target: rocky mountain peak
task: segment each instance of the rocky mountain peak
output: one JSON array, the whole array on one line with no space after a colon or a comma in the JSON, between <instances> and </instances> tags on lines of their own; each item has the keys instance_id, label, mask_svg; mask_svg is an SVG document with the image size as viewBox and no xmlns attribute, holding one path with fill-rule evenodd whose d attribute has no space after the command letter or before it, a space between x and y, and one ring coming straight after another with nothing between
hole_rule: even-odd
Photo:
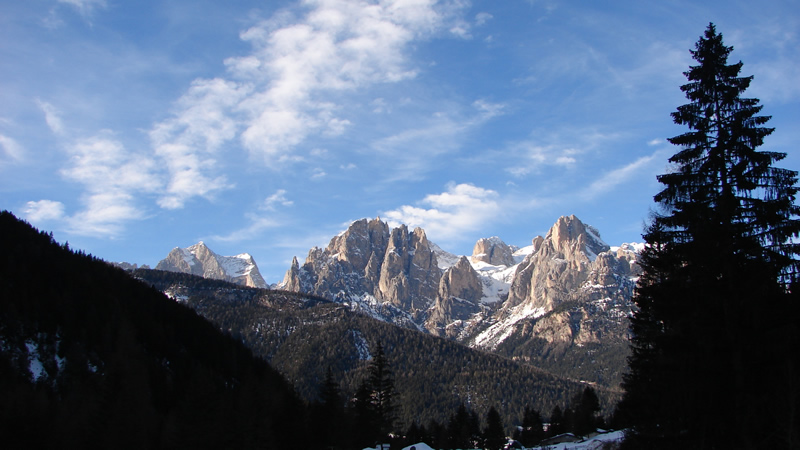
<instances>
[{"instance_id":1,"label":"rocky mountain peak","mask_svg":"<svg viewBox=\"0 0 800 450\"><path fill-rule=\"evenodd\" d=\"M354 222L343 232L332 239L326 249L327 253L340 261L347 261L352 269L358 271L363 271L367 265L372 254L382 254L386 249L389 233L388 225L377 218L372 220L362 219Z\"/></svg>"},{"instance_id":2,"label":"rocky mountain peak","mask_svg":"<svg viewBox=\"0 0 800 450\"><path fill-rule=\"evenodd\" d=\"M596 229L582 223L575 215L560 217L551 228L544 238L534 238L533 243L535 249L517 268L509 293L508 299L503 306L503 314L516 320L526 317L542 315L556 308L559 304L569 301L573 301L580 296L581 288L591 275L603 283L615 283L620 265L616 253L610 252L610 247L602 241ZM626 260L624 265L630 267ZM627 274L630 270L621 272Z\"/></svg>"},{"instance_id":3,"label":"rocky mountain peak","mask_svg":"<svg viewBox=\"0 0 800 450\"><path fill-rule=\"evenodd\" d=\"M546 235L533 238L530 246L515 251L496 236L477 240L471 256L459 256L446 252L428 240L424 230L417 228L412 231L404 224L392 229L379 218L358 220L332 239L326 248L312 248L303 264L294 258L280 288L323 296L386 321L457 340L471 346L489 350L501 348L504 342L530 342L563 352L569 347L580 355L582 344L602 344L614 336L614 345L622 345L627 328L626 317L630 310L630 298L638 271L636 246L625 245L612 249L601 239L598 231L573 216L563 216L556 221ZM618 347L607 347L612 354Z\"/></svg>"},{"instance_id":4,"label":"rocky mountain peak","mask_svg":"<svg viewBox=\"0 0 800 450\"><path fill-rule=\"evenodd\" d=\"M499 265L510 266L515 264L513 253L512 249L498 237L495 236L490 238L482 238L477 241L473 249L471 260L474 263L483 262L492 265L501 266Z\"/></svg>"},{"instance_id":5,"label":"rocky mountain peak","mask_svg":"<svg viewBox=\"0 0 800 450\"><path fill-rule=\"evenodd\" d=\"M600 237L598 231L592 227L584 224L574 215L560 217L552 227L544 239L556 253L569 257L576 258L581 256L581 254L592 260L599 254L609 250L610 248Z\"/></svg>"},{"instance_id":6,"label":"rocky mountain peak","mask_svg":"<svg viewBox=\"0 0 800 450\"><path fill-rule=\"evenodd\" d=\"M155 268L161 270L186 273L203 277L228 281L250 287L267 288L267 284L261 275L255 262L251 255L244 253L234 256L222 256L215 253L202 241L187 248L174 248L165 259L161 260Z\"/></svg>"},{"instance_id":7,"label":"rocky mountain peak","mask_svg":"<svg viewBox=\"0 0 800 450\"><path fill-rule=\"evenodd\" d=\"M325 249L312 249L302 266L292 265L279 287L347 301L375 301L388 304L412 315L428 309L435 298L442 271L438 266L436 255L424 231L418 228L409 233L408 226L402 225L390 230L388 224L376 218L371 220L363 219L354 222L344 231L332 239Z\"/></svg>"},{"instance_id":8,"label":"rocky mountain peak","mask_svg":"<svg viewBox=\"0 0 800 450\"><path fill-rule=\"evenodd\" d=\"M483 295L483 289L481 280L478 274L465 256L461 256L457 262L446 270L440 280L436 300L430 310L428 319L425 325L426 329L433 334L454 338L464 329L464 322L477 313L481 311L480 302Z\"/></svg>"}]
</instances>

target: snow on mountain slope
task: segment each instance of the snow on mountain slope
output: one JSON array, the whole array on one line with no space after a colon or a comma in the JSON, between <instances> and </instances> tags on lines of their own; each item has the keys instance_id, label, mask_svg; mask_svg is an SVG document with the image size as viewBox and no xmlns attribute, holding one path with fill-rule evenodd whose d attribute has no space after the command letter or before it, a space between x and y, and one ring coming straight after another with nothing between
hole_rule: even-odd
<instances>
[{"instance_id":1,"label":"snow on mountain slope","mask_svg":"<svg viewBox=\"0 0 800 450\"><path fill-rule=\"evenodd\" d=\"M201 241L187 248L175 248L162 260L157 265L155 269L187 273L215 279L230 281L250 287L267 288L267 284L261 275L253 258L247 252L234 256L222 256L214 252Z\"/></svg>"},{"instance_id":2,"label":"snow on mountain slope","mask_svg":"<svg viewBox=\"0 0 800 450\"><path fill-rule=\"evenodd\" d=\"M563 356L565 349L577 349L586 344L611 345L600 350L619 353L620 342L626 339L627 327L626 317L631 307L630 299L638 272L637 259L641 244L624 244L612 248L602 240L598 231L572 215L558 218L545 237L537 236L522 248L507 245L498 237L478 239L471 256L453 255L427 239L422 229L412 231L403 226L392 229L379 219L361 219L333 238L325 249L313 248L302 265L295 258L279 288L323 296L388 322L452 339L470 346L522 358L537 358L533 354L516 353L510 346L518 347L520 352L553 347ZM621 369L621 365L598 377L613 382Z\"/></svg>"}]
</instances>

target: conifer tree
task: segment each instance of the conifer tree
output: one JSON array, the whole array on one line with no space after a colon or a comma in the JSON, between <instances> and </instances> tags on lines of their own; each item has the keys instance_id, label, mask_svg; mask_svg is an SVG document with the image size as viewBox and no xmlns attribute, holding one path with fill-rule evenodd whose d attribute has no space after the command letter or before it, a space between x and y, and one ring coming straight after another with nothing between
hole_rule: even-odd
<instances>
[{"instance_id":1,"label":"conifer tree","mask_svg":"<svg viewBox=\"0 0 800 450\"><path fill-rule=\"evenodd\" d=\"M774 130L763 126L771 118L757 115L762 109L757 99L741 98L753 78L739 76L743 63L727 64L727 59L733 48L726 45L711 23L691 53L697 63L684 73L689 82L681 87L690 102L671 114L676 124L688 126L689 131L668 140L681 149L670 159L675 169L657 178L665 187L655 198L660 207L644 235L646 246L641 258L642 273L633 299L638 308L631 320L632 352L623 385L625 394L617 415L634 427L626 444L633 448L706 448L714 446L740 448L762 448L768 445L797 445L796 418L777 426L765 419L773 414L790 416L797 408L797 338L793 326L778 316L798 309L792 284L798 276L798 245L792 240L800 234L799 208L795 204L797 172L774 167L786 154L757 150ZM792 392L790 401L781 398L781 391ZM774 348L780 344L789 345L788 352Z\"/></svg>"},{"instance_id":2,"label":"conifer tree","mask_svg":"<svg viewBox=\"0 0 800 450\"><path fill-rule=\"evenodd\" d=\"M543 423L540 413L526 405L524 410L522 424L515 432L514 439L520 442L526 447L531 447L539 443L544 437Z\"/></svg>"},{"instance_id":3,"label":"conifer tree","mask_svg":"<svg viewBox=\"0 0 800 450\"><path fill-rule=\"evenodd\" d=\"M560 406L556 405L553 409L551 414L549 423L546 434L549 438L567 432L566 427L564 415Z\"/></svg>"},{"instance_id":4,"label":"conifer tree","mask_svg":"<svg viewBox=\"0 0 800 450\"><path fill-rule=\"evenodd\" d=\"M328 366L325 377L320 387L319 400L311 405L311 425L314 431L314 442L321 447L327 448L332 447L343 440L342 435L342 430L345 424L344 420L344 407L338 384L334 380L332 369Z\"/></svg>"},{"instance_id":5,"label":"conifer tree","mask_svg":"<svg viewBox=\"0 0 800 450\"><path fill-rule=\"evenodd\" d=\"M381 437L387 436L392 431L395 424L397 412L397 393L395 389L393 375L381 342L378 342L372 361L369 367L368 385L371 390L370 399L370 408L376 422Z\"/></svg>"},{"instance_id":6,"label":"conifer tree","mask_svg":"<svg viewBox=\"0 0 800 450\"><path fill-rule=\"evenodd\" d=\"M487 426L484 432L484 448L492 450L501 450L507 442L503 424L500 415L496 409L492 406L487 413Z\"/></svg>"},{"instance_id":7,"label":"conifer tree","mask_svg":"<svg viewBox=\"0 0 800 450\"><path fill-rule=\"evenodd\" d=\"M598 421L597 413L601 411L599 400L594 389L588 385L580 394L577 394L573 402L574 406L573 417L573 432L578 435L585 436L597 429Z\"/></svg>"}]
</instances>

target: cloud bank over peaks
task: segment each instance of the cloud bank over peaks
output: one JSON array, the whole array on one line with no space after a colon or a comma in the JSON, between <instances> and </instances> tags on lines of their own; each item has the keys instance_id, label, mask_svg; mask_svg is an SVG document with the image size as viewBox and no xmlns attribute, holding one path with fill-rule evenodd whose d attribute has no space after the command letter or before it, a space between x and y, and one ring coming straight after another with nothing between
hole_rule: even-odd
<instances>
[{"instance_id":1,"label":"cloud bank over peaks","mask_svg":"<svg viewBox=\"0 0 800 450\"><path fill-rule=\"evenodd\" d=\"M418 206L404 205L396 209L384 212L380 215L385 217L391 226L405 224L411 228L420 227L424 229L431 240L438 243L456 242L464 239L465 234L478 230L487 223L497 220L503 213L499 195L496 191L480 187L467 183L458 184L449 183L446 191L439 194L430 194L420 201Z\"/></svg>"}]
</instances>

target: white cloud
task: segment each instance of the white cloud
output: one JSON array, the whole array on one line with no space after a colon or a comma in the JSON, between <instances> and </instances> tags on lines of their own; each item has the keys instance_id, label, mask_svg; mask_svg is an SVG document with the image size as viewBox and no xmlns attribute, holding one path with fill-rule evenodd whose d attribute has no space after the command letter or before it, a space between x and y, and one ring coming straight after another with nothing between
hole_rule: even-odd
<instances>
[{"instance_id":1,"label":"white cloud","mask_svg":"<svg viewBox=\"0 0 800 450\"><path fill-rule=\"evenodd\" d=\"M502 152L514 159L514 165L506 168L506 171L515 177L524 177L533 173L539 173L546 168L553 167L571 168L580 162L580 156L610 141L618 138L618 134L606 134L592 130L576 130L565 129L557 131L536 130L534 133L537 138L513 143Z\"/></svg>"},{"instance_id":2,"label":"white cloud","mask_svg":"<svg viewBox=\"0 0 800 450\"><path fill-rule=\"evenodd\" d=\"M313 180L320 180L325 177L327 176L327 174L323 169L319 168L314 168L310 177Z\"/></svg>"},{"instance_id":3,"label":"white cloud","mask_svg":"<svg viewBox=\"0 0 800 450\"><path fill-rule=\"evenodd\" d=\"M477 26L481 26L485 24L494 17L493 16L493 15L489 13L485 12L480 12L476 14L475 19L475 23Z\"/></svg>"},{"instance_id":4,"label":"white cloud","mask_svg":"<svg viewBox=\"0 0 800 450\"><path fill-rule=\"evenodd\" d=\"M480 112L480 119L481 121L490 119L503 114L506 106L504 103L491 103L482 99L474 101L472 106Z\"/></svg>"},{"instance_id":5,"label":"white cloud","mask_svg":"<svg viewBox=\"0 0 800 450\"><path fill-rule=\"evenodd\" d=\"M155 163L150 159L132 154L125 149L122 144L104 133L98 136L82 139L67 147L70 157L69 165L60 172L67 179L84 185L85 191L82 197L83 210L66 219L71 230L78 234L89 235L114 236L121 232L125 222L144 218L145 214L135 203L134 193L153 192L162 186L156 174Z\"/></svg>"},{"instance_id":6,"label":"white cloud","mask_svg":"<svg viewBox=\"0 0 800 450\"><path fill-rule=\"evenodd\" d=\"M425 38L445 28L447 21L464 7L460 2L402 1L373 3L338 0L313 0L304 3L305 14L299 17L285 10L241 33L241 38L254 47L250 54L225 60L232 83L240 90L246 86L253 91L232 99L237 103L217 109L218 115L227 115L241 127L240 138L246 149L268 165L295 160L290 155L295 147L314 134L333 136L345 133L352 123L349 118L338 116L338 105L322 98L328 94L357 89L379 83L393 83L416 77L417 70L410 65L407 54L413 40ZM189 192L168 197L178 206ZM185 148L181 155L197 152L192 148ZM185 117L186 123L203 118Z\"/></svg>"},{"instance_id":7,"label":"white cloud","mask_svg":"<svg viewBox=\"0 0 800 450\"><path fill-rule=\"evenodd\" d=\"M45 120L48 126L53 133L57 135L62 135L64 132L64 128L62 120L61 120L59 111L51 104L37 99L36 102L40 109L44 112L45 116Z\"/></svg>"},{"instance_id":8,"label":"white cloud","mask_svg":"<svg viewBox=\"0 0 800 450\"><path fill-rule=\"evenodd\" d=\"M37 201L31 201L27 202L23 213L27 220L35 224L50 220L58 220L64 217L64 206L61 202L49 200L41 200Z\"/></svg>"},{"instance_id":9,"label":"white cloud","mask_svg":"<svg viewBox=\"0 0 800 450\"><path fill-rule=\"evenodd\" d=\"M25 151L23 147L14 139L4 135L0 134L0 149L2 149L2 153L0 153L0 167L6 163L13 163L20 162L24 159Z\"/></svg>"},{"instance_id":10,"label":"white cloud","mask_svg":"<svg viewBox=\"0 0 800 450\"><path fill-rule=\"evenodd\" d=\"M459 1L436 2L425 0L381 2L377 3L340 0L310 0L291 10L286 9L242 32L239 37L253 47L249 54L226 59L227 75L221 78L196 80L177 104L173 116L152 126L150 135L156 155L163 161L170 178L158 203L162 208L173 209L182 208L193 196L209 197L232 186L222 174L224 160L220 154L230 152L230 143L238 140L254 159L271 168L307 160L294 152L295 148L312 136L331 137L342 135L354 126L352 118L343 116L339 93L365 89L375 84L395 83L413 78L418 74L408 56L413 42L444 31L466 7ZM476 105L484 115L497 114L496 105L486 103ZM325 173L318 169L312 175L313 180L324 177Z\"/></svg>"},{"instance_id":11,"label":"white cloud","mask_svg":"<svg viewBox=\"0 0 800 450\"><path fill-rule=\"evenodd\" d=\"M547 166L555 166L568 167L574 165L577 161L575 157L580 151L574 148L568 147L562 147L558 145L538 145L529 141L514 144L512 151L521 154L521 159L517 166L507 167L506 171L516 177L524 177L531 173L535 173Z\"/></svg>"},{"instance_id":12,"label":"white cloud","mask_svg":"<svg viewBox=\"0 0 800 450\"><path fill-rule=\"evenodd\" d=\"M657 151L650 155L639 158L634 161L629 163L622 167L609 171L591 183L583 192L582 197L585 199L592 199L598 196L606 193L620 185L630 181L630 180L638 175L644 174L649 178L655 178L648 169L652 167L655 162L664 162L669 152L667 149L657 150Z\"/></svg>"},{"instance_id":13,"label":"white cloud","mask_svg":"<svg viewBox=\"0 0 800 450\"><path fill-rule=\"evenodd\" d=\"M287 191L283 189L279 189L273 194L265 199L259 209L273 211L277 205L287 206L291 206L294 202L290 200L286 197Z\"/></svg>"},{"instance_id":14,"label":"white cloud","mask_svg":"<svg viewBox=\"0 0 800 450\"><path fill-rule=\"evenodd\" d=\"M227 235L215 235L208 238L211 240L226 242L238 242L251 240L259 236L265 230L283 225L283 223L271 218L259 216L254 214L247 214L246 216L250 222L249 225L241 229L236 230Z\"/></svg>"},{"instance_id":15,"label":"white cloud","mask_svg":"<svg viewBox=\"0 0 800 450\"><path fill-rule=\"evenodd\" d=\"M155 125L150 134L156 155L164 161L170 178L165 191L158 202L161 207L168 209L182 208L188 199L195 196L209 197L218 191L231 187L224 176L218 175L219 165L214 156L223 145L235 137L240 125L232 115L234 106L250 91L248 86L220 79L194 80L188 92L177 102L178 110L173 117Z\"/></svg>"},{"instance_id":16,"label":"white cloud","mask_svg":"<svg viewBox=\"0 0 800 450\"><path fill-rule=\"evenodd\" d=\"M384 160L392 160L392 163L386 166L391 168L390 173L383 177L385 181L416 180L421 178L436 165L435 158L440 155L452 153L460 149L464 141L469 136L468 132L497 116L502 115L506 104L492 103L481 99L472 103L472 108L464 111L460 105L445 105L444 109L433 113L418 127L407 129L375 141L371 145L371 150L379 153Z\"/></svg>"},{"instance_id":17,"label":"white cloud","mask_svg":"<svg viewBox=\"0 0 800 450\"><path fill-rule=\"evenodd\" d=\"M471 232L479 229L487 223L495 220L502 215L502 208L499 202L499 194L495 191L483 188L470 184L451 184L447 186L446 192L428 195L418 203L422 206L404 205L396 209L381 214L393 226L405 224L412 228L417 227L423 228L432 240L442 242L455 241L463 238L465 233Z\"/></svg>"}]
</instances>

